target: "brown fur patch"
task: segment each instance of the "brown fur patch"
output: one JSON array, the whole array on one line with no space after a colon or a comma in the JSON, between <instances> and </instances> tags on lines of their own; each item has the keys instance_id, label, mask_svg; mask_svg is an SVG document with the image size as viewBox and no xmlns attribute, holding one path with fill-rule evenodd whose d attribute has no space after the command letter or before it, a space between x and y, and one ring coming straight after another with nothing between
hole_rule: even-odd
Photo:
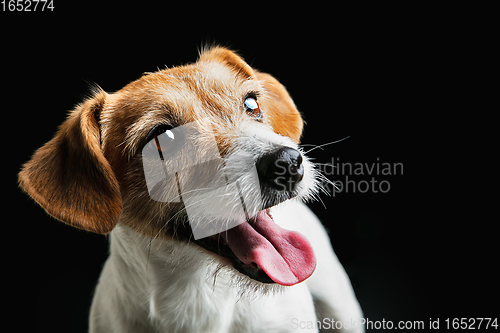
<instances>
[{"instance_id":1,"label":"brown fur patch","mask_svg":"<svg viewBox=\"0 0 500 333\"><path fill-rule=\"evenodd\" d=\"M113 229L117 222L121 211L121 198L117 181L109 164L102 154L98 121L99 113L105 103L107 94L99 91L93 98L78 106L61 126L54 138L36 151L31 160L25 164L19 175L19 185L52 216L73 226L98 233L106 234Z\"/></svg>"},{"instance_id":2,"label":"brown fur patch","mask_svg":"<svg viewBox=\"0 0 500 333\"><path fill-rule=\"evenodd\" d=\"M292 138L297 143L299 143L303 128L303 120L294 103L284 86L272 76L266 73L257 72L257 78L263 83L264 87L268 93L271 101L262 105L262 106L269 118L270 123L276 133Z\"/></svg>"}]
</instances>

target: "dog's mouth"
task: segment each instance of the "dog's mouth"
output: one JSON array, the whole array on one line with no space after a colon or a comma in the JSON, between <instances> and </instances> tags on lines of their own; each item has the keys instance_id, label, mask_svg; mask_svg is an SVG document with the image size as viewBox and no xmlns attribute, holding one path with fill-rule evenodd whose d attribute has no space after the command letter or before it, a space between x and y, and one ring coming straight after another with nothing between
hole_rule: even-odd
<instances>
[{"instance_id":1,"label":"dog's mouth","mask_svg":"<svg viewBox=\"0 0 500 333\"><path fill-rule=\"evenodd\" d=\"M307 239L300 233L282 228L275 223L268 209L257 212L257 215L233 228L215 235L193 241L198 245L208 250L231 260L235 269L248 276L263 283L276 283L286 286L290 286L302 282L312 274L316 266L316 259L312 248Z\"/></svg>"}]
</instances>

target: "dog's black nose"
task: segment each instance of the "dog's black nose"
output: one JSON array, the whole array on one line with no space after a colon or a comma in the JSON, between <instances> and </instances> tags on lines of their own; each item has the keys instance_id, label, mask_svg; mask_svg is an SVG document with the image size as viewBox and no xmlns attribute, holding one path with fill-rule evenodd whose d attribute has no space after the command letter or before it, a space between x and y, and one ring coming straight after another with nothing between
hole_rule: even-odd
<instances>
[{"instance_id":1,"label":"dog's black nose","mask_svg":"<svg viewBox=\"0 0 500 333\"><path fill-rule=\"evenodd\" d=\"M283 147L263 156L258 160L256 165L261 185L266 185L280 191L293 191L296 184L302 180L304 173L304 168L302 164L302 157L299 151L288 147Z\"/></svg>"}]
</instances>

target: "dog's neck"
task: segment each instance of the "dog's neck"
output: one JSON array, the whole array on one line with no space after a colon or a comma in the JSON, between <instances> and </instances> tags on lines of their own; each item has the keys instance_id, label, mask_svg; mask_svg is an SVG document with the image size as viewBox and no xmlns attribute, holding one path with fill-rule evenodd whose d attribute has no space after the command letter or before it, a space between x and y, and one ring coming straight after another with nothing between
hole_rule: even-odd
<instances>
[{"instance_id":1,"label":"dog's neck","mask_svg":"<svg viewBox=\"0 0 500 333\"><path fill-rule=\"evenodd\" d=\"M141 312L148 317L152 322L161 327L168 324L169 329L174 324L179 331L200 332L211 327L217 327L226 322L222 317L233 313L236 301L240 299L237 288L230 286L231 274L223 269L208 255L199 255L202 250L184 243L159 239L153 239L142 235L125 226L118 225L111 234L111 243L110 264L115 266L113 271L118 273L115 279L118 296L125 298L122 301L143 307L133 310ZM188 319L196 317L196 321Z\"/></svg>"}]
</instances>

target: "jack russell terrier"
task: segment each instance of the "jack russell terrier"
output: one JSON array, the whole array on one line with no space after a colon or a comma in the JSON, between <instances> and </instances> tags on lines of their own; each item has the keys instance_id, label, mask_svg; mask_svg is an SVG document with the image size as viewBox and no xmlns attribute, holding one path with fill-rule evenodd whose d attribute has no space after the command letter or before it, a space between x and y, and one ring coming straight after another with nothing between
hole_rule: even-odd
<instances>
[{"instance_id":1,"label":"jack russell terrier","mask_svg":"<svg viewBox=\"0 0 500 333\"><path fill-rule=\"evenodd\" d=\"M363 316L347 275L335 255L322 224L303 202L318 195L320 174L298 145L304 123L286 89L272 76L253 69L232 51L218 46L203 50L197 63L148 73L111 95L96 87L92 96L73 110L52 139L36 151L19 174L19 185L53 217L75 227L110 236L110 252L97 285L89 319L91 332L215 332L325 332L333 328L348 332L362 332L364 327L357 324Z\"/></svg>"}]
</instances>

